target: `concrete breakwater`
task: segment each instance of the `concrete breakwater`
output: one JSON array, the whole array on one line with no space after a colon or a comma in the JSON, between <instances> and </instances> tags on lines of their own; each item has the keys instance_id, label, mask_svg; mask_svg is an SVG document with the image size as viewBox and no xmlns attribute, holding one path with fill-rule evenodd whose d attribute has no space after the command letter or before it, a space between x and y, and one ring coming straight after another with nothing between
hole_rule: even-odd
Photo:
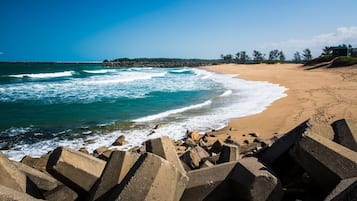
<instances>
[{"instance_id":1,"label":"concrete breakwater","mask_svg":"<svg viewBox=\"0 0 357 201\"><path fill-rule=\"evenodd\" d=\"M349 120L342 119L325 126L329 129L321 129L308 120L302 123L287 133L269 140L260 139L258 135L253 133L248 134L255 140L240 145L228 136L223 141L213 133L202 135L194 131L188 132L185 140L173 141L166 136L146 141L143 146L127 151L112 150L105 147L98 148L90 155L86 149L75 150L64 147L59 147L40 158L33 158L26 156L19 162L10 161L0 152L0 200L124 200L273 200L354 200L357 196L357 124ZM114 143L118 145L125 144L125 139L121 137ZM331 132L334 139L329 139L321 132Z\"/></svg>"}]
</instances>

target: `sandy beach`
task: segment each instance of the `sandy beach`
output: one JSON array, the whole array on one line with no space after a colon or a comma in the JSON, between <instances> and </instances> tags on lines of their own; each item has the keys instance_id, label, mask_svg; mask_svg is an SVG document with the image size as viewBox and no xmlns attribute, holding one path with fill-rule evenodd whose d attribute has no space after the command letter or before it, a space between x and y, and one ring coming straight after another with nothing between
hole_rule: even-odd
<instances>
[{"instance_id":1,"label":"sandy beach","mask_svg":"<svg viewBox=\"0 0 357 201\"><path fill-rule=\"evenodd\" d=\"M300 123L310 118L316 126L321 126L322 129L332 122L341 118L357 119L357 68L353 67L305 70L302 65L294 64L264 64L248 65L227 64L205 67L208 69L215 72L233 74L237 74L239 78L247 80L262 81L278 84L287 88L286 92L287 96L276 101L261 113L237 119L230 121L227 127L214 133L220 136L230 135L235 140L241 143L245 140L251 141L252 139L248 133L255 133L264 139L268 139L276 135L283 134L292 129ZM327 137L332 137L330 131L323 134Z\"/></svg>"}]
</instances>

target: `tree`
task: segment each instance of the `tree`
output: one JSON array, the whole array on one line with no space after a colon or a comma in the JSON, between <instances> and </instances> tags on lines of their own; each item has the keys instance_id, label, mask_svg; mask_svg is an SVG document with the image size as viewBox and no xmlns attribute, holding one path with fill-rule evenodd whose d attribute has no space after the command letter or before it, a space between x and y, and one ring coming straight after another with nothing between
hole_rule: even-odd
<instances>
[{"instance_id":1,"label":"tree","mask_svg":"<svg viewBox=\"0 0 357 201\"><path fill-rule=\"evenodd\" d=\"M283 51L280 51L279 54L279 59L281 62L285 62L285 58L286 59L284 54Z\"/></svg>"},{"instance_id":2,"label":"tree","mask_svg":"<svg viewBox=\"0 0 357 201\"><path fill-rule=\"evenodd\" d=\"M264 56L261 52L254 50L253 53L253 60L257 63L262 63L260 62L264 61Z\"/></svg>"},{"instance_id":3,"label":"tree","mask_svg":"<svg viewBox=\"0 0 357 201\"><path fill-rule=\"evenodd\" d=\"M294 57L293 62L296 63L301 63L301 56L299 52L298 51L294 53Z\"/></svg>"},{"instance_id":4,"label":"tree","mask_svg":"<svg viewBox=\"0 0 357 201\"><path fill-rule=\"evenodd\" d=\"M332 53L332 48L328 46L325 46L322 51L323 51L322 55L331 55Z\"/></svg>"},{"instance_id":5,"label":"tree","mask_svg":"<svg viewBox=\"0 0 357 201\"><path fill-rule=\"evenodd\" d=\"M303 54L302 57L303 55L303 59L306 63L306 61L310 61L312 59L312 55L310 49L307 48L303 50Z\"/></svg>"},{"instance_id":6,"label":"tree","mask_svg":"<svg viewBox=\"0 0 357 201\"><path fill-rule=\"evenodd\" d=\"M353 48L351 44L349 44L348 47L348 56L352 56L353 52Z\"/></svg>"},{"instance_id":7,"label":"tree","mask_svg":"<svg viewBox=\"0 0 357 201\"><path fill-rule=\"evenodd\" d=\"M250 59L248 55L247 55L245 51L241 51L237 53L236 52L236 56L235 59L237 63L244 64Z\"/></svg>"},{"instance_id":8,"label":"tree","mask_svg":"<svg viewBox=\"0 0 357 201\"><path fill-rule=\"evenodd\" d=\"M221 54L221 57L224 61L224 63L231 63L233 60L233 56L230 54L225 55Z\"/></svg>"},{"instance_id":9,"label":"tree","mask_svg":"<svg viewBox=\"0 0 357 201\"><path fill-rule=\"evenodd\" d=\"M269 53L269 59L270 61L277 60L279 57L279 50L275 49L276 50L271 50Z\"/></svg>"}]
</instances>

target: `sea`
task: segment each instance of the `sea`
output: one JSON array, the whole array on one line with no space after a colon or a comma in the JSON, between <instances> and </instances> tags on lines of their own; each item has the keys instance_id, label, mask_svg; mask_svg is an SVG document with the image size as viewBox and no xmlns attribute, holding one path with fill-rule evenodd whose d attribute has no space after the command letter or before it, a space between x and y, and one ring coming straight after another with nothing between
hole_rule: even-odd
<instances>
[{"instance_id":1,"label":"sea","mask_svg":"<svg viewBox=\"0 0 357 201\"><path fill-rule=\"evenodd\" d=\"M259 113L276 100L285 96L286 88L272 83L239 79L239 75L214 73L201 68L178 67L174 68L129 67L106 67L100 64L31 63L0 63L0 149L10 158L17 161L26 155L38 157L59 146L68 146L75 149L85 147L91 151L101 146L110 146L121 134L125 137L129 144L115 148L126 150L140 145L148 139L166 135L176 140L183 139L188 131L194 130L202 132L223 128L232 119ZM162 125L157 129L153 129L157 124Z\"/></svg>"}]
</instances>

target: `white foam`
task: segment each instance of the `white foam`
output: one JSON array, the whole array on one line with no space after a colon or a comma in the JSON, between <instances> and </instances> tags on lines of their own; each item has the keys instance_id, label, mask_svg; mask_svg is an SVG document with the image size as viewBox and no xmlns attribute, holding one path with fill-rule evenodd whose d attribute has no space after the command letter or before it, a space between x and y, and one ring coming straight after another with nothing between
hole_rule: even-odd
<instances>
[{"instance_id":1,"label":"white foam","mask_svg":"<svg viewBox=\"0 0 357 201\"><path fill-rule=\"evenodd\" d=\"M146 122L155 120L165 118L163 117L167 117L173 114L176 114L184 112L190 110L201 108L211 104L213 102L210 100L208 100L204 102L199 104L193 105L192 105L185 107L177 109L171 110L164 112L158 114L152 115L145 117L134 120L132 121L137 122Z\"/></svg>"},{"instance_id":2,"label":"white foam","mask_svg":"<svg viewBox=\"0 0 357 201\"><path fill-rule=\"evenodd\" d=\"M187 68L183 68L183 69L172 70L169 72L176 73L180 73L191 72L191 69Z\"/></svg>"},{"instance_id":3,"label":"white foam","mask_svg":"<svg viewBox=\"0 0 357 201\"><path fill-rule=\"evenodd\" d=\"M73 71L66 71L62 72L48 73L29 74L23 74L9 75L9 77L21 78L25 78L27 77L32 78L36 78L40 79L49 78L64 77L73 76L71 75L75 72Z\"/></svg>"},{"instance_id":4,"label":"white foam","mask_svg":"<svg viewBox=\"0 0 357 201\"><path fill-rule=\"evenodd\" d=\"M233 91L232 93L232 90L229 89L227 90L218 97L224 97L232 95Z\"/></svg>"},{"instance_id":5,"label":"white foam","mask_svg":"<svg viewBox=\"0 0 357 201\"><path fill-rule=\"evenodd\" d=\"M111 73L116 72L115 70L111 69L102 69L100 70L83 70L83 72L94 74L100 74Z\"/></svg>"}]
</instances>

